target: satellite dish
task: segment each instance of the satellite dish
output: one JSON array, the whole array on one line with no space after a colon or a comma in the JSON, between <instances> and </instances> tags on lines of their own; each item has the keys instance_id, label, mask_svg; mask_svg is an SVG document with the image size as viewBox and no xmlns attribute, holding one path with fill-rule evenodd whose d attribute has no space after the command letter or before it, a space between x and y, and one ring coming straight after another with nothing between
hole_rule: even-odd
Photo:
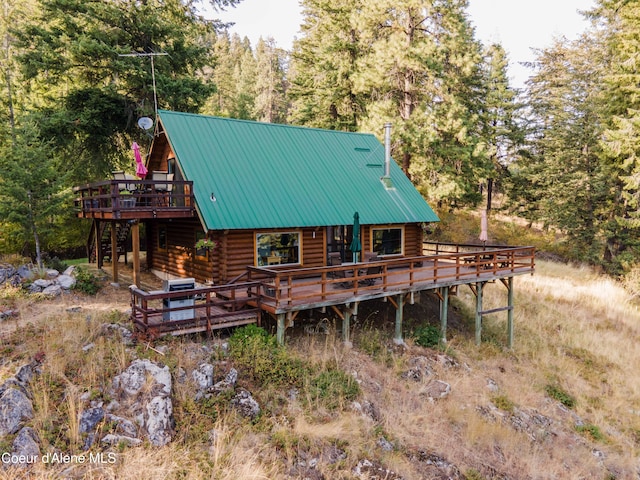
<instances>
[{"instance_id":1,"label":"satellite dish","mask_svg":"<svg viewBox=\"0 0 640 480\"><path fill-rule=\"evenodd\" d=\"M154 123L152 119L148 117L142 117L137 121L138 125L141 129L148 130L153 127L153 123Z\"/></svg>"}]
</instances>

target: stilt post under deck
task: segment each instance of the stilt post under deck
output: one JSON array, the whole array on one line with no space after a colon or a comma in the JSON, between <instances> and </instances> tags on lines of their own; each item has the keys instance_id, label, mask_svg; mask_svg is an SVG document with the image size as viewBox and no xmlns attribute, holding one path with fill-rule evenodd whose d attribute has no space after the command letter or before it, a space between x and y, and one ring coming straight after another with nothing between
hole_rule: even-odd
<instances>
[{"instance_id":1,"label":"stilt post under deck","mask_svg":"<svg viewBox=\"0 0 640 480\"><path fill-rule=\"evenodd\" d=\"M399 345L403 344L402 328L404 297L403 293L396 296L396 309L395 330L394 343Z\"/></svg>"},{"instance_id":2,"label":"stilt post under deck","mask_svg":"<svg viewBox=\"0 0 640 480\"><path fill-rule=\"evenodd\" d=\"M482 310L483 300L482 296L483 282L476 283L477 290L476 295L476 305L475 328L475 339L476 345L481 345L482 317Z\"/></svg>"},{"instance_id":3,"label":"stilt post under deck","mask_svg":"<svg viewBox=\"0 0 640 480\"><path fill-rule=\"evenodd\" d=\"M133 282L136 286L136 287L140 288L140 246L139 225L139 221L134 221L132 225L132 229L131 231L132 235L133 257Z\"/></svg>"},{"instance_id":4,"label":"stilt post under deck","mask_svg":"<svg viewBox=\"0 0 640 480\"><path fill-rule=\"evenodd\" d=\"M97 268L100 269L103 267L103 261L101 243L101 236L100 223L98 220L94 220L95 230L94 243L96 254L96 260Z\"/></svg>"},{"instance_id":5,"label":"stilt post under deck","mask_svg":"<svg viewBox=\"0 0 640 480\"><path fill-rule=\"evenodd\" d=\"M441 341L444 345L447 341L447 337L446 334L447 330L448 310L448 301L449 287L442 287L441 290L440 311L441 333Z\"/></svg>"},{"instance_id":6,"label":"stilt post under deck","mask_svg":"<svg viewBox=\"0 0 640 480\"><path fill-rule=\"evenodd\" d=\"M344 309L342 327L342 337L343 341L346 345L350 345L350 325L351 313L348 307Z\"/></svg>"},{"instance_id":7,"label":"stilt post under deck","mask_svg":"<svg viewBox=\"0 0 640 480\"><path fill-rule=\"evenodd\" d=\"M346 304L343 310L341 315L343 322L342 331L342 335L343 341L348 348L352 346L350 339L350 325L351 317L358 315L358 302L354 302L353 304Z\"/></svg>"},{"instance_id":8,"label":"stilt post under deck","mask_svg":"<svg viewBox=\"0 0 640 480\"><path fill-rule=\"evenodd\" d=\"M282 313L277 315L277 329L276 336L278 345L284 346L285 336L285 314L282 314Z\"/></svg>"},{"instance_id":9,"label":"stilt post under deck","mask_svg":"<svg viewBox=\"0 0 640 480\"><path fill-rule=\"evenodd\" d=\"M507 286L508 290L508 303L507 318L508 322L507 326L508 340L508 347L513 348L514 332L513 318L514 302L513 281L513 277L509 277Z\"/></svg>"},{"instance_id":10,"label":"stilt post under deck","mask_svg":"<svg viewBox=\"0 0 640 480\"><path fill-rule=\"evenodd\" d=\"M118 253L117 230L117 222L111 220L111 255L112 269L113 283L119 283L118 260Z\"/></svg>"}]
</instances>

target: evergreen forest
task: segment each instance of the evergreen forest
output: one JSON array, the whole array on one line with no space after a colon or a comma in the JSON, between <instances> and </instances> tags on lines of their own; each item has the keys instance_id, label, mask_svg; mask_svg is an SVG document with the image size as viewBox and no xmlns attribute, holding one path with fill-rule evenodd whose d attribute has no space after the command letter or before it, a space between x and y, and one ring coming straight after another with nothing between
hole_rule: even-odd
<instances>
[{"instance_id":1,"label":"evergreen forest","mask_svg":"<svg viewBox=\"0 0 640 480\"><path fill-rule=\"evenodd\" d=\"M640 263L640 3L629 0L597 0L593 9L584 13L591 25L576 41L558 37L550 47L536 52L529 79L521 90L510 85L504 44L484 44L477 39L467 12L468 0L302 0L303 24L290 52L277 47L271 37L254 44L229 32L227 24L203 15L205 5L215 12L233 7L242 0L0 0L0 254L17 253L35 258L41 255L82 256L89 224L75 218L72 187L107 178L112 170L130 169L133 160L132 141L147 150L153 138L136 124L140 116L154 117L157 108L319 128L371 132L382 138L384 122L392 122L392 155L428 202L441 213L480 208L515 216L557 234L557 253L567 260L589 263L615 276L631 274Z\"/></svg>"}]
</instances>

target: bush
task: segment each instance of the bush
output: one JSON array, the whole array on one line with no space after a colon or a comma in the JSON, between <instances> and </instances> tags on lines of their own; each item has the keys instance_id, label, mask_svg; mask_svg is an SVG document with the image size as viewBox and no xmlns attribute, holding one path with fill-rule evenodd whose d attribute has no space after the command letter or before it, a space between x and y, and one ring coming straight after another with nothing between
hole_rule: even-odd
<instances>
[{"instance_id":1,"label":"bush","mask_svg":"<svg viewBox=\"0 0 640 480\"><path fill-rule=\"evenodd\" d=\"M272 336L264 329L255 325L250 325L238 329L234 332L229 341L231 358L236 362L237 367L254 381L263 385L284 386L301 386L303 378L310 373L310 369L302 360L295 358L289 354L285 347L278 345L276 338Z\"/></svg>"},{"instance_id":2,"label":"bush","mask_svg":"<svg viewBox=\"0 0 640 480\"><path fill-rule=\"evenodd\" d=\"M606 438L599 428L595 425L591 424L584 425L579 425L575 427L577 432L590 438L591 440L601 442L606 442Z\"/></svg>"},{"instance_id":3,"label":"bush","mask_svg":"<svg viewBox=\"0 0 640 480\"><path fill-rule=\"evenodd\" d=\"M545 392L549 397L554 399L558 401L567 408L572 409L576 406L576 399L560 387L556 385L550 385L545 386Z\"/></svg>"},{"instance_id":4,"label":"bush","mask_svg":"<svg viewBox=\"0 0 640 480\"><path fill-rule=\"evenodd\" d=\"M89 295L93 295L97 294L101 287L101 283L97 277L86 269L81 267L76 267L74 272L74 276L76 280L76 283L73 288L74 290L82 292Z\"/></svg>"},{"instance_id":5,"label":"bush","mask_svg":"<svg viewBox=\"0 0 640 480\"><path fill-rule=\"evenodd\" d=\"M321 372L312 379L309 386L309 393L312 400L321 401L327 408L332 409L338 408L345 401L349 401L355 399L360 393L360 387L356 380L353 376L335 368L331 368Z\"/></svg>"},{"instance_id":6,"label":"bush","mask_svg":"<svg viewBox=\"0 0 640 480\"><path fill-rule=\"evenodd\" d=\"M68 267L68 265L56 256L49 258L48 256L44 259L44 263L47 268L49 268L54 269L61 273L65 271Z\"/></svg>"},{"instance_id":7,"label":"bush","mask_svg":"<svg viewBox=\"0 0 640 480\"><path fill-rule=\"evenodd\" d=\"M413 335L415 343L418 345L429 348L437 347L440 343L441 333L439 328L432 325L428 325L417 328Z\"/></svg>"}]
</instances>

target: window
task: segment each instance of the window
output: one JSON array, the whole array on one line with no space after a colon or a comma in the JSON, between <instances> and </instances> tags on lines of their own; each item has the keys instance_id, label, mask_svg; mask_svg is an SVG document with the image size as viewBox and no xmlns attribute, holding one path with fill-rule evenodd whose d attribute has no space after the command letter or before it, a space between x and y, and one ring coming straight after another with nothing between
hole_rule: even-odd
<instances>
[{"instance_id":1,"label":"window","mask_svg":"<svg viewBox=\"0 0 640 480\"><path fill-rule=\"evenodd\" d=\"M167 231L166 226L159 226L158 229L157 237L158 243L158 248L162 250L166 250L167 248Z\"/></svg>"},{"instance_id":2,"label":"window","mask_svg":"<svg viewBox=\"0 0 640 480\"><path fill-rule=\"evenodd\" d=\"M399 227L394 228L376 228L372 229L372 250L379 255L403 255L403 228Z\"/></svg>"},{"instance_id":3,"label":"window","mask_svg":"<svg viewBox=\"0 0 640 480\"><path fill-rule=\"evenodd\" d=\"M256 265L260 266L284 264L296 264L300 263L300 252L301 236L300 232L276 232L272 233L256 233Z\"/></svg>"}]
</instances>

